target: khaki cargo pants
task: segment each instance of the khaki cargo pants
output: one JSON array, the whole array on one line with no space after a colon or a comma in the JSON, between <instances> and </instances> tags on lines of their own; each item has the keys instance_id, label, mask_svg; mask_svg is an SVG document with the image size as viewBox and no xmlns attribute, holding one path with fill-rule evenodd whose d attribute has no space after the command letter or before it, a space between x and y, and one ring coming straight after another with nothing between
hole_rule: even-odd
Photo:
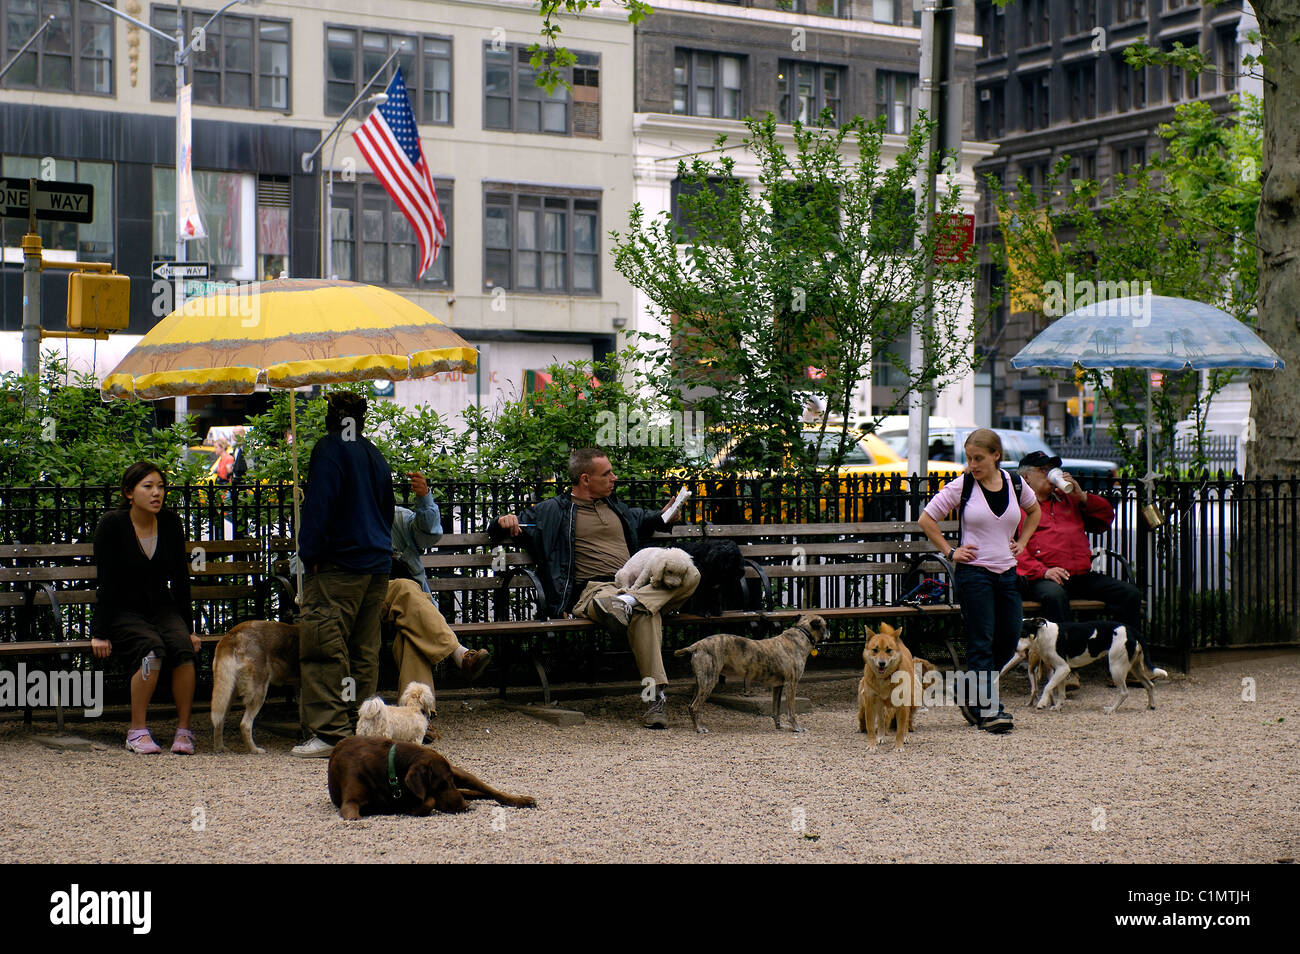
<instances>
[{"instance_id":1,"label":"khaki cargo pants","mask_svg":"<svg viewBox=\"0 0 1300 954\"><path fill-rule=\"evenodd\" d=\"M602 624L605 618L594 605L595 600L604 596L633 595L647 612L637 611L633 613L628 628L628 640L635 657L641 677L653 677L658 686L664 686L668 683L662 656L662 612L677 609L685 603L698 587L702 576L693 566L681 586L675 589L667 589L646 585L626 591L614 583L593 581L585 587L574 607L573 613Z\"/></svg>"}]
</instances>

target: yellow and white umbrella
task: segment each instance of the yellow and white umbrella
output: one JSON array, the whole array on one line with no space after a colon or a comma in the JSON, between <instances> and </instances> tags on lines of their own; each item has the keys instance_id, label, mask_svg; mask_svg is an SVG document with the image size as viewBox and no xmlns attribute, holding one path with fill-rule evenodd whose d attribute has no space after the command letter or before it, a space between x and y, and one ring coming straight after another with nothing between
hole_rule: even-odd
<instances>
[{"instance_id":1,"label":"yellow and white umbrella","mask_svg":"<svg viewBox=\"0 0 1300 954\"><path fill-rule=\"evenodd\" d=\"M444 371L474 371L477 351L436 317L395 293L376 286L341 281L283 279L244 286L189 300L158 323L102 382L104 397L153 399L203 395L252 393L258 383L279 388L375 379L394 380L423 377Z\"/></svg>"},{"instance_id":2,"label":"yellow and white umbrella","mask_svg":"<svg viewBox=\"0 0 1300 954\"><path fill-rule=\"evenodd\" d=\"M103 399L157 399L190 396L252 393L258 383L289 389L326 383L421 378L445 371L473 372L477 365L477 350L433 315L399 295L379 287L346 281L282 279L232 288L189 300L158 323L120 362L101 384ZM297 443L294 439L292 458L295 537L299 518ZM290 390L291 427L296 431L294 391Z\"/></svg>"}]
</instances>

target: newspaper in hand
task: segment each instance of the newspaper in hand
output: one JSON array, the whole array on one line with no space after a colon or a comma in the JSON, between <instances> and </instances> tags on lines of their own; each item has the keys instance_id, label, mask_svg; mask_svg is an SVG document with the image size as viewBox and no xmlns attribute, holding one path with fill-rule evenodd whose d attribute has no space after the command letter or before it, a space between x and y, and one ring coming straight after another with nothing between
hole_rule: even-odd
<instances>
[{"instance_id":1,"label":"newspaper in hand","mask_svg":"<svg viewBox=\"0 0 1300 954\"><path fill-rule=\"evenodd\" d=\"M684 486L683 486L667 509L660 515L665 522L669 522L675 517L682 505L693 494Z\"/></svg>"}]
</instances>

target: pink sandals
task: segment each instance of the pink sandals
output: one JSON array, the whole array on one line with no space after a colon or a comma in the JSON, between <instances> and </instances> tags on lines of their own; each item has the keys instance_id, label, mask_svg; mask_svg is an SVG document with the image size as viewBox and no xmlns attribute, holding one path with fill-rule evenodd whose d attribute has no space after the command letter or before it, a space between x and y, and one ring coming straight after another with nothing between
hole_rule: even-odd
<instances>
[{"instance_id":1,"label":"pink sandals","mask_svg":"<svg viewBox=\"0 0 1300 954\"><path fill-rule=\"evenodd\" d=\"M126 739L126 749L136 754L159 754L162 750L153 739L148 729L133 729L128 731Z\"/></svg>"},{"instance_id":2,"label":"pink sandals","mask_svg":"<svg viewBox=\"0 0 1300 954\"><path fill-rule=\"evenodd\" d=\"M171 749L172 754L179 754L190 755L194 754L194 746L195 738L193 733L190 729L178 728L175 735Z\"/></svg>"}]
</instances>

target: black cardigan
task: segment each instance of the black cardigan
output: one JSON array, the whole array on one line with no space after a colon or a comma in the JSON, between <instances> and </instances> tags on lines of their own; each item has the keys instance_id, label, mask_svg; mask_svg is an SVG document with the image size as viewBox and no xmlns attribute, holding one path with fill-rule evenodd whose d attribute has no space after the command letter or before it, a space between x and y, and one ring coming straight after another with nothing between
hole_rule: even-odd
<instances>
[{"instance_id":1,"label":"black cardigan","mask_svg":"<svg viewBox=\"0 0 1300 954\"><path fill-rule=\"evenodd\" d=\"M91 632L92 638L107 639L110 625L123 612L133 612L151 616L161 609L171 608L179 614L193 632L188 552L182 521L174 511L164 508L157 515L157 545L152 559L146 557L138 541L128 508L120 508L109 512L101 518L94 539L94 562L97 568L97 597Z\"/></svg>"}]
</instances>

